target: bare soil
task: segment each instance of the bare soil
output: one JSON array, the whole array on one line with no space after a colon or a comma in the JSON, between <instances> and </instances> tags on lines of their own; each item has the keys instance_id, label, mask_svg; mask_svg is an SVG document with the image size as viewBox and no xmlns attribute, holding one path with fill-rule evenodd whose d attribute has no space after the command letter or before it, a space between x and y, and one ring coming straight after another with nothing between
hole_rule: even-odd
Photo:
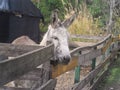
<instances>
[{"instance_id":1,"label":"bare soil","mask_svg":"<svg viewBox=\"0 0 120 90\"><path fill-rule=\"evenodd\" d=\"M71 89L74 84L74 71L76 70L72 70L63 74L58 77L57 78L57 84L55 90L71 90ZM89 67L82 67L81 70L80 80L84 79L85 76L90 72L91 68Z\"/></svg>"}]
</instances>

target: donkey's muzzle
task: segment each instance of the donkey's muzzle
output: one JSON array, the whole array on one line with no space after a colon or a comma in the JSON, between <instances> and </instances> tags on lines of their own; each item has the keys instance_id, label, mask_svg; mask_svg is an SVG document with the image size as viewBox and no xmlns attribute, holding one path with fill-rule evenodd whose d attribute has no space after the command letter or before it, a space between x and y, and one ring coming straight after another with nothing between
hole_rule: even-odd
<instances>
[{"instance_id":1,"label":"donkey's muzzle","mask_svg":"<svg viewBox=\"0 0 120 90\"><path fill-rule=\"evenodd\" d=\"M69 57L64 57L62 61L61 59L61 63L65 65L66 65L70 62L71 58L72 57L67 56Z\"/></svg>"},{"instance_id":2,"label":"donkey's muzzle","mask_svg":"<svg viewBox=\"0 0 120 90\"><path fill-rule=\"evenodd\" d=\"M71 58L70 56L66 56L68 57L63 57L55 58L51 59L51 62L50 63L55 66L58 64L61 64L66 65L70 62Z\"/></svg>"}]
</instances>

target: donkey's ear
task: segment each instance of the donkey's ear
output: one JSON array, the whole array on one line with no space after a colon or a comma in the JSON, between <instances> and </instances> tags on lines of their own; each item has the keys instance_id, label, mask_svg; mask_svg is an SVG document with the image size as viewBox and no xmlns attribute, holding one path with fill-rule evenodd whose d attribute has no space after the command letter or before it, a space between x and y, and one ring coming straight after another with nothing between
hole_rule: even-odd
<instances>
[{"instance_id":1,"label":"donkey's ear","mask_svg":"<svg viewBox=\"0 0 120 90\"><path fill-rule=\"evenodd\" d=\"M52 13L51 18L51 23L52 27L55 27L59 20L58 15L58 10L54 10Z\"/></svg>"},{"instance_id":2,"label":"donkey's ear","mask_svg":"<svg viewBox=\"0 0 120 90\"><path fill-rule=\"evenodd\" d=\"M62 23L66 29L67 28L72 24L72 23L75 19L76 17L76 13L74 13L71 17L63 21Z\"/></svg>"}]
</instances>

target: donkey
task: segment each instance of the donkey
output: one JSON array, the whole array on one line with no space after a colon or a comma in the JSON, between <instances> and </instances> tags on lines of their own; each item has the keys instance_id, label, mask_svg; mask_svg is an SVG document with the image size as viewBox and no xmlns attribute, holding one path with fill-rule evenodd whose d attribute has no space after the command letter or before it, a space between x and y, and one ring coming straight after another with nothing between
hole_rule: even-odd
<instances>
[{"instance_id":1,"label":"donkey","mask_svg":"<svg viewBox=\"0 0 120 90\"><path fill-rule=\"evenodd\" d=\"M71 57L69 47L68 40L68 36L69 36L67 31L67 27L72 23L75 18L75 13L73 16L66 20L62 22L60 20L58 17L58 11L56 10L52 13L51 17L52 21L51 19L51 24L48 26L48 30L45 34L42 41L41 40L40 44L37 44L33 41L27 36L22 36L13 41L12 44L16 44L29 45L36 45L45 46L49 43L46 42L52 42L54 45L54 55L53 60L58 62L59 63L64 64L68 64L70 61ZM29 84L29 88L32 88L32 90L35 90L35 87L38 85L42 85L41 82L37 82L40 84L32 85L31 87L32 82L31 84L28 82ZM25 88L27 87L25 83L22 87L26 87ZM45 79L45 81L44 84L46 81Z\"/></svg>"},{"instance_id":2,"label":"donkey","mask_svg":"<svg viewBox=\"0 0 120 90\"><path fill-rule=\"evenodd\" d=\"M47 42L52 42L54 45L54 55L53 60L59 62L57 63L68 64L71 58L70 54L69 45L68 41L69 35L67 31L67 27L72 23L75 17L75 13L73 16L66 20L62 22L60 20L58 17L58 11L56 10L52 12L51 19L51 23L48 27L48 31L45 34L42 40L39 45L42 46L46 46L47 44ZM22 36L18 38L11 43L13 44L17 44L32 45L38 45L27 36Z\"/></svg>"},{"instance_id":3,"label":"donkey","mask_svg":"<svg viewBox=\"0 0 120 90\"><path fill-rule=\"evenodd\" d=\"M41 40L40 46L46 46L48 41L53 42L54 46L54 56L53 60L58 61L60 63L64 64L68 64L70 60L71 57L70 54L68 40L68 35L69 37L67 30L63 24L59 19L58 17L58 13L59 12L55 11L52 13L51 20L52 18L51 23L48 27L48 30L44 36L42 42Z\"/></svg>"}]
</instances>

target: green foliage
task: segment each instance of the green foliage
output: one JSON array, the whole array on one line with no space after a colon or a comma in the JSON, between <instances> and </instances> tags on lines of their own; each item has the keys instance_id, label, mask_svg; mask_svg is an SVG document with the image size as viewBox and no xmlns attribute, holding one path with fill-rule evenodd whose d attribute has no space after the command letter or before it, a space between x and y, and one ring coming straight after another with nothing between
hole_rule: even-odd
<instances>
[{"instance_id":1,"label":"green foliage","mask_svg":"<svg viewBox=\"0 0 120 90\"><path fill-rule=\"evenodd\" d=\"M72 11L70 10L79 11L80 7L79 8L81 1L82 0L61 0L68 14L69 13Z\"/></svg>"},{"instance_id":2,"label":"green foliage","mask_svg":"<svg viewBox=\"0 0 120 90\"><path fill-rule=\"evenodd\" d=\"M92 17L98 18L101 13L102 9L101 11L101 7L100 2L101 4L100 0L93 0L92 4L87 6L89 7L89 11L90 10L92 15L94 16Z\"/></svg>"},{"instance_id":3,"label":"green foliage","mask_svg":"<svg viewBox=\"0 0 120 90\"><path fill-rule=\"evenodd\" d=\"M65 19L63 18L68 16L68 18L71 14L71 12L76 11L81 12L83 9L81 7L84 1L85 4L86 2L87 7L86 7L87 12L90 12L89 17L85 16L84 16L85 12L82 12L81 15L83 15L84 17L81 16L80 22L82 20L84 20L86 24L86 22L89 23L89 26L83 26L86 27L86 29L82 31L88 32L85 34L94 33L91 31L95 30L94 31L96 30L96 32L101 32L100 29L101 31L100 27L101 28L105 29L104 28L108 19L108 13L109 15L108 11L109 13L108 4L107 5L106 0L32 0L35 5L40 9L45 18L45 26L41 25L41 29L42 31L46 31L49 23L50 23L50 19L51 13L54 9L58 9L59 11L59 18L63 20L63 19ZM82 28L84 23L81 23L81 26L79 21L78 19L79 24L78 22L79 29ZM116 22L116 27L118 27L118 25ZM85 21L88 18L89 21ZM90 31L88 28L91 28ZM78 32L78 30L76 29L77 31L75 32ZM84 5L83 8L85 7ZM89 18L90 16L90 20Z\"/></svg>"},{"instance_id":4,"label":"green foliage","mask_svg":"<svg viewBox=\"0 0 120 90\"><path fill-rule=\"evenodd\" d=\"M105 1L99 0L92 0L92 4L89 5L88 3L88 8L90 11L94 19L96 20L96 17L98 19L99 23L99 27L103 27L104 26L106 22L106 18L108 17L108 13L107 15L104 10L107 8L107 3L106 5Z\"/></svg>"},{"instance_id":5,"label":"green foliage","mask_svg":"<svg viewBox=\"0 0 120 90\"><path fill-rule=\"evenodd\" d=\"M33 1L34 3L37 7L38 8L40 9L45 19L45 25L42 27L41 28L42 31L46 31L49 23L50 23L50 19L51 13L53 10L58 9L60 13L59 14L59 18L63 20L64 19L64 15L65 11L61 0L41 0L38 2Z\"/></svg>"}]
</instances>

